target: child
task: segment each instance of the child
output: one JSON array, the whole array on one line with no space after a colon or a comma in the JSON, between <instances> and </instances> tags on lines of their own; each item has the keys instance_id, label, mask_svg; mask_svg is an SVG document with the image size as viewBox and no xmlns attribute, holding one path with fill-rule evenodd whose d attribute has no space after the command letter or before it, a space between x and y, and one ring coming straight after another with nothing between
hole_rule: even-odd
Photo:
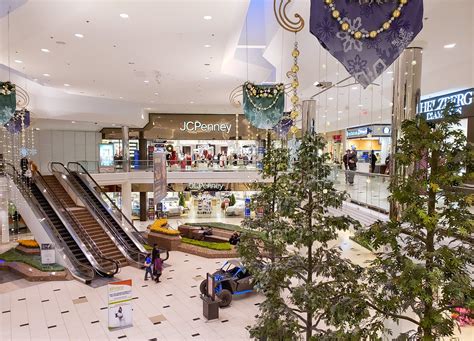
<instances>
[{"instance_id":1,"label":"child","mask_svg":"<svg viewBox=\"0 0 474 341\"><path fill-rule=\"evenodd\" d=\"M144 265L145 267L145 276L144 280L147 281L148 279L148 274L150 274L151 279L153 279L152 268L152 263L150 254L148 253L146 257Z\"/></svg>"},{"instance_id":2,"label":"child","mask_svg":"<svg viewBox=\"0 0 474 341\"><path fill-rule=\"evenodd\" d=\"M155 282L158 283L160 282L159 279L162 273L162 267L163 263L159 255L160 254L158 254L154 262L154 270Z\"/></svg>"}]
</instances>

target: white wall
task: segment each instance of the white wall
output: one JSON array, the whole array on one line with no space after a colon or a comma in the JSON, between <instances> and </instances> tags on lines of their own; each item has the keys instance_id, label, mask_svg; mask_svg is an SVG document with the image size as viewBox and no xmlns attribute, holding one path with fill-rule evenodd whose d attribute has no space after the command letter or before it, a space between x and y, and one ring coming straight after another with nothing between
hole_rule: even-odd
<instances>
[{"instance_id":1,"label":"white wall","mask_svg":"<svg viewBox=\"0 0 474 341\"><path fill-rule=\"evenodd\" d=\"M82 131L45 130L35 131L35 136L37 152L33 159L43 174L49 174L48 164L53 161L61 162L67 165L67 162L74 161L98 161L98 146L101 141L101 133L96 132Z\"/></svg>"}]
</instances>

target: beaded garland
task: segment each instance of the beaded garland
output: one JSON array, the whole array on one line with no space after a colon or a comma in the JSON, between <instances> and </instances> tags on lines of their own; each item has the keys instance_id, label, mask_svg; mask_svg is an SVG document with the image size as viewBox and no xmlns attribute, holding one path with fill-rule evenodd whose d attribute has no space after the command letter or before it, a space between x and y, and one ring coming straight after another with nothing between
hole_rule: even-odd
<instances>
[{"instance_id":1,"label":"beaded garland","mask_svg":"<svg viewBox=\"0 0 474 341\"><path fill-rule=\"evenodd\" d=\"M277 84L274 89L268 88L261 88L251 83L247 82L244 86L246 92L249 100L254 107L260 111L265 111L271 108L275 105L278 100L280 95L284 92L284 84ZM271 104L266 107L261 107L253 101L252 97L259 98L273 98Z\"/></svg>"},{"instance_id":2,"label":"beaded garland","mask_svg":"<svg viewBox=\"0 0 474 341\"><path fill-rule=\"evenodd\" d=\"M409 0L398 0L399 5L392 11L390 19L382 24L380 28L376 30L366 31L369 33L364 33L363 30L359 30L355 31L351 29L350 25L348 22L347 18L341 18L341 15L335 4L335 0L323 0L324 2L329 8L331 12L331 17L336 20L337 20L339 24L342 31L347 32L353 36L357 40L369 38L374 39L381 33L390 29L392 23L401 16L403 7L407 4Z\"/></svg>"}]
</instances>

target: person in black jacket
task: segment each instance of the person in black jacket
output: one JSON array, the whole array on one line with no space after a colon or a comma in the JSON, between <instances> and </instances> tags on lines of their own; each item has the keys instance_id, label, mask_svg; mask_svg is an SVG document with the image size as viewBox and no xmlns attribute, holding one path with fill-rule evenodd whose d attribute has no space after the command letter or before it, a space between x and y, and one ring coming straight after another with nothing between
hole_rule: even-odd
<instances>
[{"instance_id":1,"label":"person in black jacket","mask_svg":"<svg viewBox=\"0 0 474 341\"><path fill-rule=\"evenodd\" d=\"M347 178L348 183L352 186L354 182L355 172L357 169L357 160L358 162L357 156L357 152L356 150L352 150L348 156L348 166L349 170Z\"/></svg>"}]
</instances>

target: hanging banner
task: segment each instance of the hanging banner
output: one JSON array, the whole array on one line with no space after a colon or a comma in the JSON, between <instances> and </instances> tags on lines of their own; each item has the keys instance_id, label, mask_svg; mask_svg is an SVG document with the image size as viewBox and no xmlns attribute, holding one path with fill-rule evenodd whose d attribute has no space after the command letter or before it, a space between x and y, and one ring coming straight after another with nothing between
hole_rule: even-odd
<instances>
[{"instance_id":1,"label":"hanging banner","mask_svg":"<svg viewBox=\"0 0 474 341\"><path fill-rule=\"evenodd\" d=\"M284 111L284 84L270 85L256 85L248 82L243 85L243 110L246 118L253 127L260 129L271 129L277 125L283 117Z\"/></svg>"},{"instance_id":2,"label":"hanging banner","mask_svg":"<svg viewBox=\"0 0 474 341\"><path fill-rule=\"evenodd\" d=\"M108 285L108 326L109 330L119 329L129 327L133 325L132 314L132 307L131 303L132 299L132 279L110 283Z\"/></svg>"},{"instance_id":3,"label":"hanging banner","mask_svg":"<svg viewBox=\"0 0 474 341\"><path fill-rule=\"evenodd\" d=\"M4 125L7 130L12 134L15 134L20 132L24 129L28 128L30 125L30 112L27 110L23 110L21 111L16 111L12 118Z\"/></svg>"},{"instance_id":4,"label":"hanging banner","mask_svg":"<svg viewBox=\"0 0 474 341\"><path fill-rule=\"evenodd\" d=\"M415 38L423 27L423 0L410 0L402 1L394 0L372 1L365 1L361 4L358 0L312 0L311 5L310 31L319 41L324 48L340 62L344 65L347 71L365 88L369 85L389 67Z\"/></svg>"},{"instance_id":5,"label":"hanging banner","mask_svg":"<svg viewBox=\"0 0 474 341\"><path fill-rule=\"evenodd\" d=\"M0 82L0 124L2 125L8 122L12 118L15 113L16 107L16 92L15 85L9 82Z\"/></svg>"},{"instance_id":6,"label":"hanging banner","mask_svg":"<svg viewBox=\"0 0 474 341\"><path fill-rule=\"evenodd\" d=\"M153 159L154 181L153 185L154 191L154 204L157 205L167 196L167 179L166 158L166 154L162 152L157 152L153 154Z\"/></svg>"},{"instance_id":7,"label":"hanging banner","mask_svg":"<svg viewBox=\"0 0 474 341\"><path fill-rule=\"evenodd\" d=\"M293 124L293 120L289 117L283 117L280 121L273 129L276 133L280 139L286 138Z\"/></svg>"}]
</instances>

